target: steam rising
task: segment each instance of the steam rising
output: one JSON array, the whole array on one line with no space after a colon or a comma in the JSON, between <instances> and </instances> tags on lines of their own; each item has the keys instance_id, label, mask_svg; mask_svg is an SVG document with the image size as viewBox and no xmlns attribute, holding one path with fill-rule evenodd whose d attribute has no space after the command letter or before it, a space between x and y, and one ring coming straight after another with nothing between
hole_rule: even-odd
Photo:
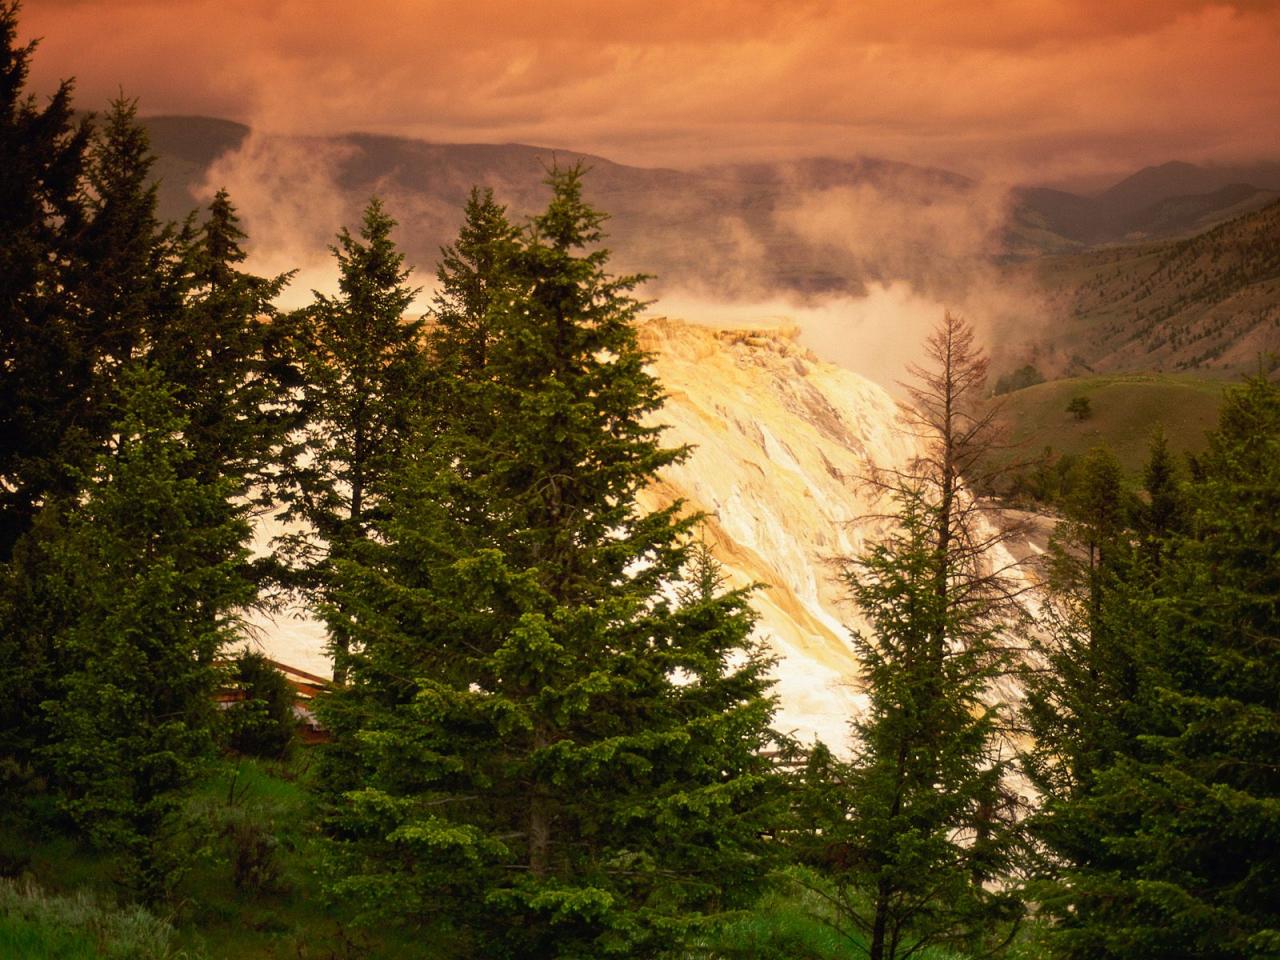
<instances>
[{"instance_id":1,"label":"steam rising","mask_svg":"<svg viewBox=\"0 0 1280 960\"><path fill-rule=\"evenodd\" d=\"M1030 292L1011 289L992 258L1001 249L1010 211L1009 190L918 167L869 161L738 166L686 172L639 170L598 161L586 181L588 199L612 213L609 241L617 270L658 273L643 292L656 300L650 311L715 326L794 325L819 356L893 387L944 309L959 310L985 334L998 362L1032 334L1042 311ZM367 198L377 193L401 224L396 238L415 270L411 283L425 287L415 307L426 309L440 246L451 241L461 220L462 199L470 182L492 186L517 219L537 209L545 199L540 162L551 162L551 154L523 148L491 148L479 161L465 149L406 143L372 146L357 139L276 137L252 132L237 149L218 157L194 192L203 201L225 186L241 212L250 238L250 269L266 274L299 270L281 305L290 308L304 305L314 289L331 294L336 288L336 267L328 248L340 226L355 230Z\"/></svg>"}]
</instances>

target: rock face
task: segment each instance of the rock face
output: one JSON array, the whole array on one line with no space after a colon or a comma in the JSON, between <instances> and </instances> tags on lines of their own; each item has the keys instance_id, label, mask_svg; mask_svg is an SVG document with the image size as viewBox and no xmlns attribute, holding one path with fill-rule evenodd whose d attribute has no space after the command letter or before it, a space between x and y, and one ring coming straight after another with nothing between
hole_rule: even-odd
<instances>
[{"instance_id":1,"label":"rock face","mask_svg":"<svg viewBox=\"0 0 1280 960\"><path fill-rule=\"evenodd\" d=\"M836 748L846 744L848 720L862 709L857 664L849 643L849 629L862 623L845 603L838 560L858 553L866 537L874 534L885 505L863 480L873 468L904 464L916 451L917 441L897 429L897 405L881 387L858 375L818 360L797 342L798 329L717 330L669 319L653 319L641 326L641 344L655 357L651 368L669 395L656 420L668 426L663 439L668 446L690 445L694 450L685 461L667 470L645 498L650 509L678 498L707 515L705 534L733 586L761 584L753 602L760 615L757 630L779 657L780 728L807 740L816 735ZM327 671L322 630L310 620L285 618L262 626L262 644L278 659L309 670Z\"/></svg>"},{"instance_id":2,"label":"rock face","mask_svg":"<svg viewBox=\"0 0 1280 960\"><path fill-rule=\"evenodd\" d=\"M679 497L707 515L706 536L733 585L760 584L753 603L760 615L757 630L779 656L780 728L808 739L816 734L833 747L845 744L849 719L862 709L857 663L849 644L849 627L861 627L861 620L845 601L838 560L858 553L866 537L874 534L886 506L863 480L873 467L901 466L916 453L916 440L898 429L896 403L881 387L858 375L818 360L797 342L797 329L716 330L660 318L642 327L642 344L656 356L652 369L669 394L658 420L670 426L663 438L668 445L693 445L692 456L668 470L649 494L651 506Z\"/></svg>"}]
</instances>

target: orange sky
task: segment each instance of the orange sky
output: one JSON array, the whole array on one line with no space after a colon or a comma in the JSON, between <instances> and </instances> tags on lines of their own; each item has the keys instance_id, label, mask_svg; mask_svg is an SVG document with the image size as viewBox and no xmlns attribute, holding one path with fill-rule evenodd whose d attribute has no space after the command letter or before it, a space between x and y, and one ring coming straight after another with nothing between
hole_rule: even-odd
<instances>
[{"instance_id":1,"label":"orange sky","mask_svg":"<svg viewBox=\"0 0 1280 960\"><path fill-rule=\"evenodd\" d=\"M588 150L625 162L679 164L762 156L869 154L1041 180L1170 159L1225 160L1280 156L1280 0L1216 3L1187 0L681 0L477 0L445 3L420 0L25 0L20 22L24 35L44 37L31 74L38 90L75 74L80 106L97 108L119 89L141 98L142 113L202 113L230 117L278 132L376 131L455 141L520 141Z\"/></svg>"}]
</instances>

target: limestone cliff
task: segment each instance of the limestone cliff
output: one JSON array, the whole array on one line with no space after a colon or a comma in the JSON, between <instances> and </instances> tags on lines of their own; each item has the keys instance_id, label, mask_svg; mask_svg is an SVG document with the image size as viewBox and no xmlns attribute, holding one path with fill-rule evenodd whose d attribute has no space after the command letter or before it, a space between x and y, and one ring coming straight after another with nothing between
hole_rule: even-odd
<instances>
[{"instance_id":1,"label":"limestone cliff","mask_svg":"<svg viewBox=\"0 0 1280 960\"><path fill-rule=\"evenodd\" d=\"M901 465L915 452L915 441L897 429L897 404L882 388L863 377L819 360L797 342L798 329L716 330L660 318L644 325L641 342L656 358L652 368L669 397L659 419L670 426L665 442L695 446L690 458L667 471L649 495L653 504L679 497L708 515L707 536L735 585L760 583L754 602L760 616L758 630L779 656L780 726L807 738L816 733L831 745L846 740L848 719L861 709L857 665L848 641L848 628L861 622L845 602L837 560L855 554L876 525L865 518L884 509L863 479L873 466Z\"/></svg>"}]
</instances>

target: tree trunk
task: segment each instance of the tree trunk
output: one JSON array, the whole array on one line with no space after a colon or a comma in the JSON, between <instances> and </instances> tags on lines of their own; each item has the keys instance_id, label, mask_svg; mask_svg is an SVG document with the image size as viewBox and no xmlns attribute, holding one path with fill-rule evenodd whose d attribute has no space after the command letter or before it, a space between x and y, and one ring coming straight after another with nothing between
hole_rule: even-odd
<instances>
[{"instance_id":1,"label":"tree trunk","mask_svg":"<svg viewBox=\"0 0 1280 960\"><path fill-rule=\"evenodd\" d=\"M878 887L869 953L869 960L884 960L887 923L889 908L889 893L887 881L881 880Z\"/></svg>"},{"instance_id":2,"label":"tree trunk","mask_svg":"<svg viewBox=\"0 0 1280 960\"><path fill-rule=\"evenodd\" d=\"M549 868L549 851L551 840L551 817L550 800L543 785L535 781L531 790L529 814L529 868L534 877L540 879L546 876ZM534 730L533 748L535 752L549 745L550 739L545 728L539 725Z\"/></svg>"}]
</instances>

